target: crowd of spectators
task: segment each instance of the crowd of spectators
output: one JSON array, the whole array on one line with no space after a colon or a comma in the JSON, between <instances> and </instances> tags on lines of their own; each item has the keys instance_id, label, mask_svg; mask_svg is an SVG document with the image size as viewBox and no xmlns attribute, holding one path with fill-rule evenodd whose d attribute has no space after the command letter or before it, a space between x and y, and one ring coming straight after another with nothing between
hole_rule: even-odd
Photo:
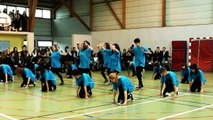
<instances>
[{"instance_id":1,"label":"crowd of spectators","mask_svg":"<svg viewBox=\"0 0 213 120\"><path fill-rule=\"evenodd\" d=\"M13 11L9 11L8 17L9 16L11 20L11 24L10 22L9 25L5 25L8 27L6 29L4 23L1 23L1 30L17 31L27 31L27 26L28 18L25 10L23 13L19 13L19 10L11 10ZM6 14L8 13L6 8L1 12L5 14Z\"/></svg>"},{"instance_id":2,"label":"crowd of spectators","mask_svg":"<svg viewBox=\"0 0 213 120\"><path fill-rule=\"evenodd\" d=\"M25 44L20 52L17 47L14 47L13 50L7 49L1 52L0 53L0 63L2 63L10 65L15 74L15 68L18 66L24 66L33 69L32 64L38 63L40 60L45 61L49 64L50 60L51 53L50 51L51 47L41 48L35 48L33 52L31 53L28 52L26 47ZM170 59L169 53L164 46L162 50L160 50L160 47L157 47L154 53L150 47L149 50L152 54L148 54L146 57L146 64L152 66L157 62L158 63L165 66L167 64L169 68L170 61L169 57ZM80 61L79 60L78 52L76 48L77 47L73 47L71 51L68 46L63 49L65 50L60 52L64 53L61 59L62 67L62 71L65 72L67 67L66 64L69 63L74 64L78 66ZM121 64L122 70L128 70L129 68L130 63L134 60L134 55L127 49L123 49L123 51L121 55ZM101 68L103 64L103 56L102 56L99 51L98 53L91 53L93 54L91 58L91 63L90 67L92 71L99 71Z\"/></svg>"}]
</instances>

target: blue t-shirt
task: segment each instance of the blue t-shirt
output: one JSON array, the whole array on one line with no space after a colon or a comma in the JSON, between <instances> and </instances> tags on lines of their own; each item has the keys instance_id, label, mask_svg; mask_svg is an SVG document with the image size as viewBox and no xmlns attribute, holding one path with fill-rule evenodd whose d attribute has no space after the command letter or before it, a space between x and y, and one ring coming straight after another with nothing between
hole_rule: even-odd
<instances>
[{"instance_id":1,"label":"blue t-shirt","mask_svg":"<svg viewBox=\"0 0 213 120\"><path fill-rule=\"evenodd\" d=\"M34 71L36 71L36 69L40 66L38 64L34 64Z\"/></svg>"},{"instance_id":2,"label":"blue t-shirt","mask_svg":"<svg viewBox=\"0 0 213 120\"><path fill-rule=\"evenodd\" d=\"M165 84L167 81L165 80L171 80L171 81L173 85L174 86L178 87L179 85L179 81L175 73L171 71L168 71L168 74L166 76L162 76L161 78L161 82L160 80L161 84Z\"/></svg>"},{"instance_id":3,"label":"blue t-shirt","mask_svg":"<svg viewBox=\"0 0 213 120\"><path fill-rule=\"evenodd\" d=\"M190 70L189 78L189 82L192 82L198 78L199 79L200 79L202 84L205 85L206 83L206 82L203 71L202 70L198 70L198 72L194 73L193 74Z\"/></svg>"},{"instance_id":4,"label":"blue t-shirt","mask_svg":"<svg viewBox=\"0 0 213 120\"><path fill-rule=\"evenodd\" d=\"M77 70L77 68L75 64L71 64L71 68L72 72L73 70Z\"/></svg>"},{"instance_id":5,"label":"blue t-shirt","mask_svg":"<svg viewBox=\"0 0 213 120\"><path fill-rule=\"evenodd\" d=\"M123 90L129 92L127 93L132 93L134 90L134 86L128 78L124 76L120 76L120 77L117 82L118 83L113 83L113 90L117 91L117 90L121 85L123 89Z\"/></svg>"},{"instance_id":6,"label":"blue t-shirt","mask_svg":"<svg viewBox=\"0 0 213 120\"><path fill-rule=\"evenodd\" d=\"M130 63L130 67L131 66L135 69L136 69L135 65L135 61L131 61Z\"/></svg>"},{"instance_id":7,"label":"blue t-shirt","mask_svg":"<svg viewBox=\"0 0 213 120\"><path fill-rule=\"evenodd\" d=\"M107 54L105 50L101 50L100 53L102 54L104 63L103 62L103 67L109 68L110 66L110 55L108 54L112 54L110 53Z\"/></svg>"},{"instance_id":8,"label":"blue t-shirt","mask_svg":"<svg viewBox=\"0 0 213 120\"><path fill-rule=\"evenodd\" d=\"M140 66L145 67L146 61L145 62L145 57L146 57L142 50L144 49L145 52L149 52L149 50L148 49L143 47L143 46L139 47L134 47L132 50L132 52L135 56L135 63L136 67Z\"/></svg>"},{"instance_id":9,"label":"blue t-shirt","mask_svg":"<svg viewBox=\"0 0 213 120\"><path fill-rule=\"evenodd\" d=\"M80 83L83 82L84 87L86 87L90 85L90 88L93 89L94 87L94 83L90 76L88 74L84 73L83 73L79 79L76 79L76 85L79 86L80 86Z\"/></svg>"},{"instance_id":10,"label":"blue t-shirt","mask_svg":"<svg viewBox=\"0 0 213 120\"><path fill-rule=\"evenodd\" d=\"M60 61L61 57L60 52L52 52L50 59L51 57L51 67L54 68L61 68L61 62Z\"/></svg>"},{"instance_id":11,"label":"blue t-shirt","mask_svg":"<svg viewBox=\"0 0 213 120\"><path fill-rule=\"evenodd\" d=\"M183 77L187 75L189 75L190 71L190 68L189 67L185 69L180 71L180 76Z\"/></svg>"},{"instance_id":12,"label":"blue t-shirt","mask_svg":"<svg viewBox=\"0 0 213 120\"><path fill-rule=\"evenodd\" d=\"M83 52L80 48L79 51L80 63L79 68L87 68L85 69L90 68L90 61L91 55L91 51L88 47L87 50L86 48Z\"/></svg>"},{"instance_id":13,"label":"blue t-shirt","mask_svg":"<svg viewBox=\"0 0 213 120\"><path fill-rule=\"evenodd\" d=\"M121 64L120 61L121 63L120 56L121 56L119 51L118 53L111 51L113 50L105 50L106 54L110 55L110 59L109 64L110 72L118 71L116 72L120 73L121 71Z\"/></svg>"},{"instance_id":14,"label":"blue t-shirt","mask_svg":"<svg viewBox=\"0 0 213 120\"><path fill-rule=\"evenodd\" d=\"M162 67L161 65L157 65L159 66L154 66L153 68L153 72L154 74L159 73Z\"/></svg>"},{"instance_id":15,"label":"blue t-shirt","mask_svg":"<svg viewBox=\"0 0 213 120\"><path fill-rule=\"evenodd\" d=\"M13 74L13 72L10 66L5 64L0 64L2 65L1 69L2 69L4 74L8 74L10 76L14 75Z\"/></svg>"},{"instance_id":16,"label":"blue t-shirt","mask_svg":"<svg viewBox=\"0 0 213 120\"><path fill-rule=\"evenodd\" d=\"M43 74L40 74L40 78L41 82L42 82L51 81L53 85L56 85L56 78L52 72L51 70L45 70ZM43 80L44 81L42 81L42 80Z\"/></svg>"},{"instance_id":17,"label":"blue t-shirt","mask_svg":"<svg viewBox=\"0 0 213 120\"><path fill-rule=\"evenodd\" d=\"M32 71L30 69L26 68L24 68L24 73L27 79L30 78L31 81L34 82L36 78Z\"/></svg>"},{"instance_id":18,"label":"blue t-shirt","mask_svg":"<svg viewBox=\"0 0 213 120\"><path fill-rule=\"evenodd\" d=\"M56 78L52 72L51 70L45 70L44 74L45 78L45 81L51 81L53 85L56 85Z\"/></svg>"}]
</instances>

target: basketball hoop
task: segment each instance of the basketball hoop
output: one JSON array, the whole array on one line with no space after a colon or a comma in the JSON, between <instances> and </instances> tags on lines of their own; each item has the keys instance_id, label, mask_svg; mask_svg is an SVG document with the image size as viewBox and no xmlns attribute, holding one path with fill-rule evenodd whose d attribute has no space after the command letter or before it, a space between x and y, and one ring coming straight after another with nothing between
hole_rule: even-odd
<instances>
[{"instance_id":1,"label":"basketball hoop","mask_svg":"<svg viewBox=\"0 0 213 120\"><path fill-rule=\"evenodd\" d=\"M4 13L0 13L0 25L3 29L4 27L4 30L7 30L11 24L11 20L10 16Z\"/></svg>"}]
</instances>

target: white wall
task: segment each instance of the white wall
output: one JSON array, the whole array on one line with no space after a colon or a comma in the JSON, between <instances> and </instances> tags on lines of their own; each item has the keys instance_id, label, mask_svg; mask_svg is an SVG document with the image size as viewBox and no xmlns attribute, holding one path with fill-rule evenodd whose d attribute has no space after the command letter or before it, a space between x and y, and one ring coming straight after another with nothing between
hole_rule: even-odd
<instances>
[{"instance_id":1,"label":"white wall","mask_svg":"<svg viewBox=\"0 0 213 120\"><path fill-rule=\"evenodd\" d=\"M72 40L71 44L72 42L72 47L76 47L77 49L77 42L81 45L86 39L89 43L90 42L91 47L93 44L91 39L91 35L81 34L73 34L72 36Z\"/></svg>"},{"instance_id":2,"label":"white wall","mask_svg":"<svg viewBox=\"0 0 213 120\"><path fill-rule=\"evenodd\" d=\"M157 46L160 46L161 48L165 46L170 52L171 54L171 41L177 41L181 40L186 41L191 37L212 37L213 25L202 25L200 26L189 26L175 27L155 28L136 29L128 30L120 30L108 31L96 32L92 32L92 40L96 43L102 42L117 43L120 45L121 49L128 48L133 44L134 39L138 37L142 40L142 44L146 47L148 48L149 47L155 50ZM96 48L95 44L93 44L94 46L92 47Z\"/></svg>"},{"instance_id":3,"label":"white wall","mask_svg":"<svg viewBox=\"0 0 213 120\"><path fill-rule=\"evenodd\" d=\"M187 25L191 25L208 24L212 24L212 16L213 8L212 10L213 4L213 0L166 0L166 25L169 26L174 26Z\"/></svg>"}]
</instances>

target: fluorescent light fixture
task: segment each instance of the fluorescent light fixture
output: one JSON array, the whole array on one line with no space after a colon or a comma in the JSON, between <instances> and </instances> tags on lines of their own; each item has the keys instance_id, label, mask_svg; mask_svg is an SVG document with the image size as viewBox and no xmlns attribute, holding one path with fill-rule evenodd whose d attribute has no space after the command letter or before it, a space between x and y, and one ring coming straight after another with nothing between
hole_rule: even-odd
<instances>
[{"instance_id":1,"label":"fluorescent light fixture","mask_svg":"<svg viewBox=\"0 0 213 120\"><path fill-rule=\"evenodd\" d=\"M52 46L52 41L38 41L38 47L48 47Z\"/></svg>"}]
</instances>

